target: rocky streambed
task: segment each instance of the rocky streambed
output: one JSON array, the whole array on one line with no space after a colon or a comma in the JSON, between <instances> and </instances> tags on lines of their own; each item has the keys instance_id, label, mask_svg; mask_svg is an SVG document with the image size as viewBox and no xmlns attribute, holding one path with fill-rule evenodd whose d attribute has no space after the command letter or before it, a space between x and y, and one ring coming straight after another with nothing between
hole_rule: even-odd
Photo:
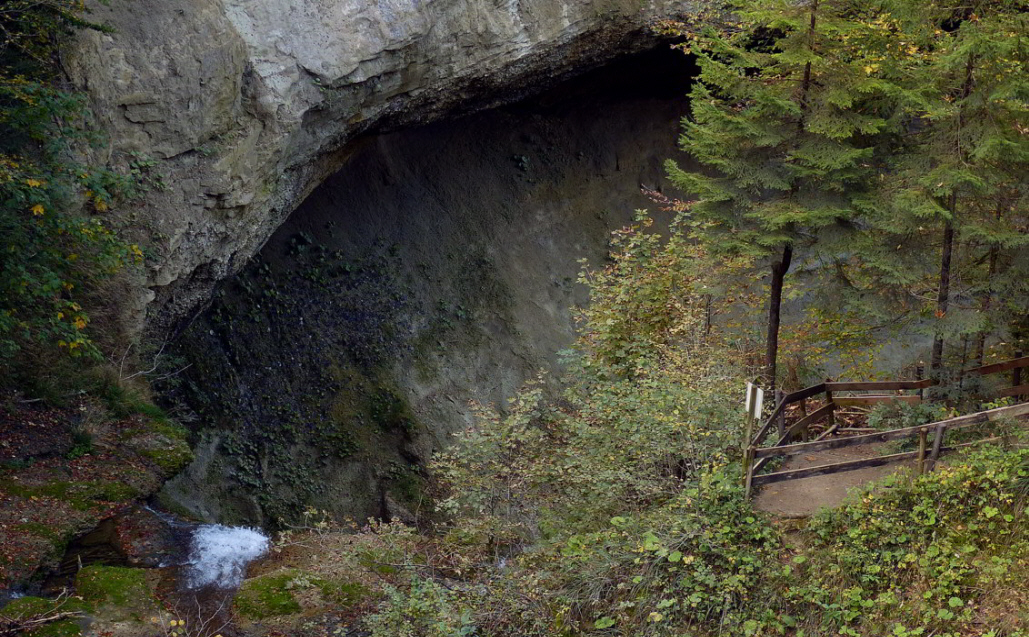
<instances>
[{"instance_id":1,"label":"rocky streambed","mask_svg":"<svg viewBox=\"0 0 1029 637\"><path fill-rule=\"evenodd\" d=\"M7 603L0 611L0 617L12 620L33 615L70 615L47 625L45 635L164 635L182 622L191 631L183 634L211 637L216 634L232 635L232 600L243 581L249 564L268 554L271 547L269 536L253 528L196 523L146 506L136 506L104 520L94 530L72 541L59 566L45 579L6 593Z\"/></svg>"}]
</instances>

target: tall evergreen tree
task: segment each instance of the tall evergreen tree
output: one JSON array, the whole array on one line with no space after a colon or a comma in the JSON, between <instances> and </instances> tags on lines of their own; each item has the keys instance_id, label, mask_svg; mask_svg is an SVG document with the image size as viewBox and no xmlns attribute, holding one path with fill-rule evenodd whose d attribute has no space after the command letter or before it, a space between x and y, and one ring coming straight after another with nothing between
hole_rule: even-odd
<instances>
[{"instance_id":1,"label":"tall evergreen tree","mask_svg":"<svg viewBox=\"0 0 1029 637\"><path fill-rule=\"evenodd\" d=\"M855 203L876 178L877 143L888 129L893 88L869 67L867 51L885 47L894 34L871 25L880 9L857 0L762 0L741 3L735 10L740 23L719 31L711 27L688 35L702 73L690 95L693 115L684 121L680 147L704 166L704 171L686 171L670 160L667 167L672 182L696 198L685 217L715 264L743 262L769 272L768 313L766 331L765 380L770 387L776 384L779 330L784 283L798 252L802 255L828 230L847 227L860 211Z\"/></svg>"},{"instance_id":2,"label":"tall evergreen tree","mask_svg":"<svg viewBox=\"0 0 1029 637\"><path fill-rule=\"evenodd\" d=\"M1010 277L1029 240L1026 229L1029 159L1029 4L1022 0L978 0L958 6L921 0L895 0L896 27L908 35L891 54L910 100L911 114L904 145L897 153L879 200L885 205L873 219L871 241L909 246L912 238L925 242L935 251L938 266L933 287L934 321L931 366L937 375L943 366L945 341L951 336L977 337L975 357L981 359L985 334L996 327L1000 314L1012 311L1011 302L995 302L1000 287L1014 293L1023 283Z\"/></svg>"}]
</instances>

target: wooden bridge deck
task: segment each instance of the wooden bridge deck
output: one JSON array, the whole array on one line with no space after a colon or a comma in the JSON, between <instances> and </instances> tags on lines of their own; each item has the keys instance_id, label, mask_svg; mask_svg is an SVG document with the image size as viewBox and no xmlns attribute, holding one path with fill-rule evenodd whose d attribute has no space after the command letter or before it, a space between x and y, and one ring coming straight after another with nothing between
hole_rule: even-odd
<instances>
[{"instance_id":1,"label":"wooden bridge deck","mask_svg":"<svg viewBox=\"0 0 1029 637\"><path fill-rule=\"evenodd\" d=\"M857 382L826 382L780 397L775 408L752 439L750 435L753 420L749 415L744 455L743 481L749 496L757 487L756 508L785 516L807 516L824 506L836 506L852 489L908 466L918 473L931 471L940 455L972 443L952 445L946 442L948 432L1008 419L1029 417L1029 402L1024 402L1029 386L1021 383L1021 369L1029 366L1029 356L962 371L962 376L988 376L1014 370L1011 386L995 391L995 397L1015 397L1015 404L926 424L883 431L856 428L844 414L849 409L894 402L920 403L923 399L922 391L935 383L928 380ZM918 440L918 451L889 453L889 441ZM824 404L809 414L806 402L824 393ZM787 420L787 407L799 405L800 415ZM782 458L782 466L770 471L770 462ZM778 432L771 447L766 441L776 428ZM878 392L873 395L840 395L870 391ZM917 389L917 394L898 393ZM999 439L988 438L977 442L988 442ZM898 394L882 394L893 390Z\"/></svg>"}]
</instances>

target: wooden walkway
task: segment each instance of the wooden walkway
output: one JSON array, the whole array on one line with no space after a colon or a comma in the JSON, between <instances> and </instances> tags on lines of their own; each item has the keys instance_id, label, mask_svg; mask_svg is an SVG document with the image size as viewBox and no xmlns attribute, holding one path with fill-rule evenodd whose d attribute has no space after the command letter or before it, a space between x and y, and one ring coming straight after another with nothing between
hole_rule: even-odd
<instances>
[{"instance_id":1,"label":"wooden walkway","mask_svg":"<svg viewBox=\"0 0 1029 637\"><path fill-rule=\"evenodd\" d=\"M859 469L830 475L822 475L783 481L758 489L753 499L754 508L782 518L794 518L809 517L825 506L831 508L839 505L851 491L862 488L869 483L883 478L901 469L915 470L915 462L909 461ZM883 445L867 445L825 451L807 455L799 455L788 458L783 468L788 470L808 468L814 465L856 461L884 454Z\"/></svg>"},{"instance_id":2,"label":"wooden walkway","mask_svg":"<svg viewBox=\"0 0 1029 637\"><path fill-rule=\"evenodd\" d=\"M988 423L1029 415L1029 402L1023 402L918 426L881 431L858 427L839 418L842 410L888 403L922 403L925 390L935 385L930 379L913 380L864 382L826 382L780 397L774 410L752 438L748 430L744 456L743 480L749 497L755 488L791 481L806 481L788 488L778 487L759 500L766 505L774 497L796 501L789 508L794 511L816 508L841 499L848 489L895 470L899 463L911 464L918 473L930 471L941 455L958 448L992 440L988 439L961 444L946 445L947 433ZM1012 383L988 392L991 397L1022 399L1029 393L1029 385L1021 384L1021 369L1029 366L1029 356L963 371L959 378L995 376L1013 370ZM884 455L885 442L917 438L917 450ZM851 472L848 478L812 481L816 477ZM784 458L784 465L775 471L765 472L772 460ZM809 411L807 401L824 397L821 404ZM770 446L764 445L774 429L778 432L777 440ZM801 505L805 496L813 499L809 505ZM789 418L790 405L796 406Z\"/></svg>"}]
</instances>

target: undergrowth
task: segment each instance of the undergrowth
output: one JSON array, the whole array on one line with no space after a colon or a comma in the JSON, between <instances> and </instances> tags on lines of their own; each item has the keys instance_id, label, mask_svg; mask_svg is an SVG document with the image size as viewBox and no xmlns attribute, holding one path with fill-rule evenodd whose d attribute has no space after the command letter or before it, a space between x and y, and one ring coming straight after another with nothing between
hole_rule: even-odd
<instances>
[{"instance_id":1,"label":"undergrowth","mask_svg":"<svg viewBox=\"0 0 1029 637\"><path fill-rule=\"evenodd\" d=\"M647 232L645 220L616 236L614 255L605 269L586 272L593 304L582 315L582 335L568 361L568 390L557 402L546 397L539 382L530 383L503 416L483 408L476 427L460 435L455 446L438 457L433 467L449 523L443 533L420 539L413 553L410 540L389 544L393 553L368 560L392 564L383 601L366 623L373 636L709 636L720 635L987 636L1023 637L1029 624L1029 542L1024 495L1029 485L1029 450L996 447L952 458L926 476L897 475L799 526L755 512L739 486L742 427L733 393L746 367L716 335L705 331L691 247L675 235L663 244ZM939 418L937 410L879 414L881 421L919 422ZM398 528L378 527L379 542Z\"/></svg>"}]
</instances>

